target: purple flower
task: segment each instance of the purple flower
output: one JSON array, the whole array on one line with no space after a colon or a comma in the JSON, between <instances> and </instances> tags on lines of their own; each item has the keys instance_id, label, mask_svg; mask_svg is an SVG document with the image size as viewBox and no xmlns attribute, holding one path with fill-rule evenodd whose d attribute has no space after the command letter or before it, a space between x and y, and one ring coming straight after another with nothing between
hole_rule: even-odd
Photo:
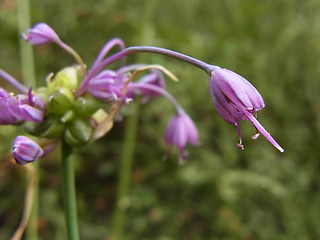
<instances>
[{"instance_id":1,"label":"purple flower","mask_svg":"<svg viewBox=\"0 0 320 240\"><path fill-rule=\"evenodd\" d=\"M179 113L172 118L169 123L165 134L165 142L170 145L173 145L177 147L179 151L179 163L183 163L183 160L188 157L188 153L186 150L186 146L188 142L192 145L197 145L199 144L198 137L198 132L196 127L191 119L187 114L183 112L184 113Z\"/></svg>"},{"instance_id":2,"label":"purple flower","mask_svg":"<svg viewBox=\"0 0 320 240\"><path fill-rule=\"evenodd\" d=\"M17 164L23 165L34 161L38 159L43 156L43 151L41 147L35 142L27 137L23 136L17 136L15 140L14 141L12 149L13 156Z\"/></svg>"},{"instance_id":3,"label":"purple flower","mask_svg":"<svg viewBox=\"0 0 320 240\"><path fill-rule=\"evenodd\" d=\"M40 45L47 44L53 42L59 42L60 40L58 36L55 32L51 27L44 23L37 23L33 28L29 29L29 33L27 34L22 34L22 36L25 40L29 42L33 45Z\"/></svg>"},{"instance_id":4,"label":"purple flower","mask_svg":"<svg viewBox=\"0 0 320 240\"><path fill-rule=\"evenodd\" d=\"M128 98L123 94L121 92L122 88L123 88L125 83L127 80L127 76L124 74L119 74L111 70L106 70L104 71L103 71L90 81L87 91L88 93L97 98L103 101L115 101L119 99L123 99Z\"/></svg>"},{"instance_id":5,"label":"purple flower","mask_svg":"<svg viewBox=\"0 0 320 240\"><path fill-rule=\"evenodd\" d=\"M44 117L44 111L40 110L35 107L29 105L30 101L27 96L23 95L19 95L16 97L11 93L9 93L0 87L0 125L7 125L12 124L14 125L22 123L24 121L29 121L33 122L38 123L42 122ZM41 98L37 97L33 105L42 105L42 101Z\"/></svg>"},{"instance_id":6,"label":"purple flower","mask_svg":"<svg viewBox=\"0 0 320 240\"><path fill-rule=\"evenodd\" d=\"M139 81L135 82L130 82L128 85L127 92L127 96L133 99L136 94L141 94L145 97L157 97L162 95L158 92L154 91L150 89L140 87L138 90L135 86L137 84L140 86L146 85L148 86L152 85L163 89L165 86L165 81L162 72L158 70L153 70L152 72L143 76Z\"/></svg>"},{"instance_id":7,"label":"purple flower","mask_svg":"<svg viewBox=\"0 0 320 240\"><path fill-rule=\"evenodd\" d=\"M265 107L264 102L261 96L254 86L241 76L227 69L217 67L212 72L211 78L209 80L209 86L211 97L216 108L221 117L227 122L237 126L240 142L237 146L241 149L244 149L242 143L239 120L249 120L255 127L259 131L280 151L285 152L280 146L271 136L257 120L252 114ZM258 133L251 138L255 139L258 137Z\"/></svg>"}]
</instances>

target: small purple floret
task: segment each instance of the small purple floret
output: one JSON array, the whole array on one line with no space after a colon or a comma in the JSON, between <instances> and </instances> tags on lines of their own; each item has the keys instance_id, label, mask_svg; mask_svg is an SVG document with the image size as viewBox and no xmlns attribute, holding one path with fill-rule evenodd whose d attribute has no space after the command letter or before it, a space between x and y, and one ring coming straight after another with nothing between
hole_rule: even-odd
<instances>
[{"instance_id":1,"label":"small purple floret","mask_svg":"<svg viewBox=\"0 0 320 240\"><path fill-rule=\"evenodd\" d=\"M34 141L27 137L23 136L17 136L15 140L14 141L12 149L13 156L17 164L23 165L34 161L38 159L43 156L43 151L41 147Z\"/></svg>"},{"instance_id":2,"label":"small purple floret","mask_svg":"<svg viewBox=\"0 0 320 240\"><path fill-rule=\"evenodd\" d=\"M31 43L33 45L40 45L47 44L53 42L58 42L60 41L58 36L54 30L51 27L44 23L37 23L33 28L29 29L29 30L28 34L22 34L22 36L26 41Z\"/></svg>"},{"instance_id":3,"label":"small purple floret","mask_svg":"<svg viewBox=\"0 0 320 240\"><path fill-rule=\"evenodd\" d=\"M170 121L167 128L165 135L165 142L170 145L172 145L178 148L179 152L179 163L183 163L184 159L188 157L188 153L186 150L186 146L188 142L192 145L199 145L198 137L198 133L197 129L195 125L189 116L185 113L181 113L174 116Z\"/></svg>"},{"instance_id":4,"label":"small purple floret","mask_svg":"<svg viewBox=\"0 0 320 240\"><path fill-rule=\"evenodd\" d=\"M216 108L221 117L227 122L237 126L240 141L237 145L240 149L244 149L242 143L239 120L249 120L255 127L259 131L280 151L285 152L280 146L271 136L257 120L252 114L255 113L265 107L264 101L260 94L253 85L241 76L229 70L222 68L215 68L212 72L212 74L209 80L209 86L211 97ZM257 138L259 134L254 134L253 139Z\"/></svg>"}]
</instances>

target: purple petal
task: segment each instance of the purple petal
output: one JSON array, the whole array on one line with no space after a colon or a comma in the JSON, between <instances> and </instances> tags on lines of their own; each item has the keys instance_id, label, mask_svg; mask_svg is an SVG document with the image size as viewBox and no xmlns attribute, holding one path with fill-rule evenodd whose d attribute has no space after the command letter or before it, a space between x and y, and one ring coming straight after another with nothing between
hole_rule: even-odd
<instances>
[{"instance_id":1,"label":"purple petal","mask_svg":"<svg viewBox=\"0 0 320 240\"><path fill-rule=\"evenodd\" d=\"M251 113L247 112L245 112L247 116L247 117L254 126L266 137L269 142L281 152L284 152L284 150L272 137L265 129L260 123Z\"/></svg>"},{"instance_id":2,"label":"purple petal","mask_svg":"<svg viewBox=\"0 0 320 240\"><path fill-rule=\"evenodd\" d=\"M42 122L44 117L44 113L42 111L28 105L24 104L22 105L20 105L19 108L21 114L24 119L24 120L33 122L37 123L41 123Z\"/></svg>"}]
</instances>

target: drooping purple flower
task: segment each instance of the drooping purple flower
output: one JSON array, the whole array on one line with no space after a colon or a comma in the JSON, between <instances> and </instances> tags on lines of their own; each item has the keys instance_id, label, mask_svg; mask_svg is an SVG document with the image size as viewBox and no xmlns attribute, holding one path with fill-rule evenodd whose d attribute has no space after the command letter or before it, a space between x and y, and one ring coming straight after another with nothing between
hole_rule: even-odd
<instances>
[{"instance_id":1,"label":"drooping purple flower","mask_svg":"<svg viewBox=\"0 0 320 240\"><path fill-rule=\"evenodd\" d=\"M227 69L217 67L212 72L212 74L209 80L209 86L211 97L216 108L221 117L227 122L237 126L240 142L237 146L241 149L244 149L242 143L239 120L249 120L257 130L261 132L279 151L284 152L284 151L280 146L271 136L257 120L252 114L253 114L265 107L263 99L260 94L253 85L241 76ZM255 139L258 137L258 133L251 138Z\"/></svg>"},{"instance_id":2,"label":"drooping purple flower","mask_svg":"<svg viewBox=\"0 0 320 240\"><path fill-rule=\"evenodd\" d=\"M187 158L188 154L187 150L186 152L186 147L187 143L191 144L192 145L197 145L199 144L198 137L198 133L197 129L195 125L191 119L187 114L183 112L184 113L179 113L173 117L172 118L169 123L165 134L165 142L170 145L172 145L178 148L179 152L179 163L183 163L183 160Z\"/></svg>"},{"instance_id":3,"label":"drooping purple flower","mask_svg":"<svg viewBox=\"0 0 320 240\"><path fill-rule=\"evenodd\" d=\"M128 77L124 74L119 74L111 70L106 70L104 71L103 71L91 80L88 87L87 92L93 96L103 101L115 101L119 99L126 99L127 97L123 94L121 92Z\"/></svg>"},{"instance_id":4,"label":"drooping purple flower","mask_svg":"<svg viewBox=\"0 0 320 240\"><path fill-rule=\"evenodd\" d=\"M15 140L14 141L12 149L13 156L17 164L23 165L34 161L38 159L43 156L43 149L34 141L27 137L23 136L17 136Z\"/></svg>"},{"instance_id":5,"label":"drooping purple flower","mask_svg":"<svg viewBox=\"0 0 320 240\"><path fill-rule=\"evenodd\" d=\"M24 121L29 121L33 122L38 123L42 122L44 117L44 110L41 110L28 104L29 101L27 96L21 95L19 97L15 96L11 93L9 93L0 87L0 125L8 125L10 124L14 125L22 123ZM37 104L42 105L41 101L37 98Z\"/></svg>"},{"instance_id":6,"label":"drooping purple flower","mask_svg":"<svg viewBox=\"0 0 320 240\"><path fill-rule=\"evenodd\" d=\"M153 70L152 72L145 75L139 80L136 82L131 82L128 84L127 93L126 95L131 98L133 98L137 94L141 94L145 97L147 98L152 97L157 97L162 95L158 92L154 91L150 89L140 87L138 90L135 86L137 83L139 86L146 85L150 86L155 86L163 89L165 86L165 80L163 75L161 71L157 70Z\"/></svg>"},{"instance_id":7,"label":"drooping purple flower","mask_svg":"<svg viewBox=\"0 0 320 240\"><path fill-rule=\"evenodd\" d=\"M40 45L47 44L53 42L59 42L60 40L58 36L54 30L49 26L45 23L37 23L33 28L29 29L29 30L28 34L22 34L22 36L26 41L31 43L33 45Z\"/></svg>"}]
</instances>

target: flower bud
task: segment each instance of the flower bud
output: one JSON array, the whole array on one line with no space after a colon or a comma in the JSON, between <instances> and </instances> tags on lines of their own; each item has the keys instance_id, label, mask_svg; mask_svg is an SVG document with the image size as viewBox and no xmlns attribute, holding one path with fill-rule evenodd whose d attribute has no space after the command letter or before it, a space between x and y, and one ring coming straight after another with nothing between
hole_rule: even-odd
<instances>
[{"instance_id":1,"label":"flower bud","mask_svg":"<svg viewBox=\"0 0 320 240\"><path fill-rule=\"evenodd\" d=\"M74 97L72 93L69 89L65 88L62 88L52 94L49 98L49 106L48 111L51 112L61 114L65 113L68 109L70 109L74 100Z\"/></svg>"},{"instance_id":2,"label":"flower bud","mask_svg":"<svg viewBox=\"0 0 320 240\"><path fill-rule=\"evenodd\" d=\"M179 163L183 163L183 160L187 157L188 153L185 149L188 142L192 145L197 145L199 144L198 137L198 132L196 127L190 117L185 113L180 113L182 114L175 115L170 121L167 128L165 135L165 142L170 145L173 145L177 147L179 151Z\"/></svg>"},{"instance_id":3,"label":"flower bud","mask_svg":"<svg viewBox=\"0 0 320 240\"><path fill-rule=\"evenodd\" d=\"M86 97L86 98L81 97L77 99L74 105L74 107L78 114L82 115L83 116L90 116L95 113L98 109L103 107L103 104L95 98L90 97Z\"/></svg>"},{"instance_id":4,"label":"flower bud","mask_svg":"<svg viewBox=\"0 0 320 240\"><path fill-rule=\"evenodd\" d=\"M80 146L85 143L89 141L93 132L93 128L91 125L89 120L82 118L77 118L72 121L68 127L65 132L65 139L68 144L75 146Z\"/></svg>"},{"instance_id":5,"label":"flower bud","mask_svg":"<svg viewBox=\"0 0 320 240\"><path fill-rule=\"evenodd\" d=\"M29 138L24 136L18 136L14 141L12 150L13 156L17 164L23 165L34 161L38 159L43 155L43 151L41 147L35 142Z\"/></svg>"},{"instance_id":6,"label":"flower bud","mask_svg":"<svg viewBox=\"0 0 320 240\"><path fill-rule=\"evenodd\" d=\"M51 27L44 23L37 23L33 28L29 29L29 33L27 34L22 34L22 36L26 41L31 43L33 45L40 45L47 44L53 42L59 41L59 37Z\"/></svg>"},{"instance_id":7,"label":"flower bud","mask_svg":"<svg viewBox=\"0 0 320 240\"><path fill-rule=\"evenodd\" d=\"M76 67L67 67L63 69L56 74L54 80L48 82L48 86L51 90L52 91L56 90L58 88L62 88L60 87L66 88L71 90L73 89L77 89L78 87L79 82L78 77L78 71Z\"/></svg>"},{"instance_id":8,"label":"flower bud","mask_svg":"<svg viewBox=\"0 0 320 240\"><path fill-rule=\"evenodd\" d=\"M236 73L226 69L217 67L212 72L212 74L209 80L209 87L212 100L220 116L227 122L236 126L237 126L240 141L237 145L239 149L244 149L242 142L239 120L249 120L257 130L261 132L279 151L284 152L284 151L281 147L271 136L252 114L264 108L264 102L260 94L254 86L244 78ZM256 139L258 135L254 134L253 139Z\"/></svg>"}]
</instances>

